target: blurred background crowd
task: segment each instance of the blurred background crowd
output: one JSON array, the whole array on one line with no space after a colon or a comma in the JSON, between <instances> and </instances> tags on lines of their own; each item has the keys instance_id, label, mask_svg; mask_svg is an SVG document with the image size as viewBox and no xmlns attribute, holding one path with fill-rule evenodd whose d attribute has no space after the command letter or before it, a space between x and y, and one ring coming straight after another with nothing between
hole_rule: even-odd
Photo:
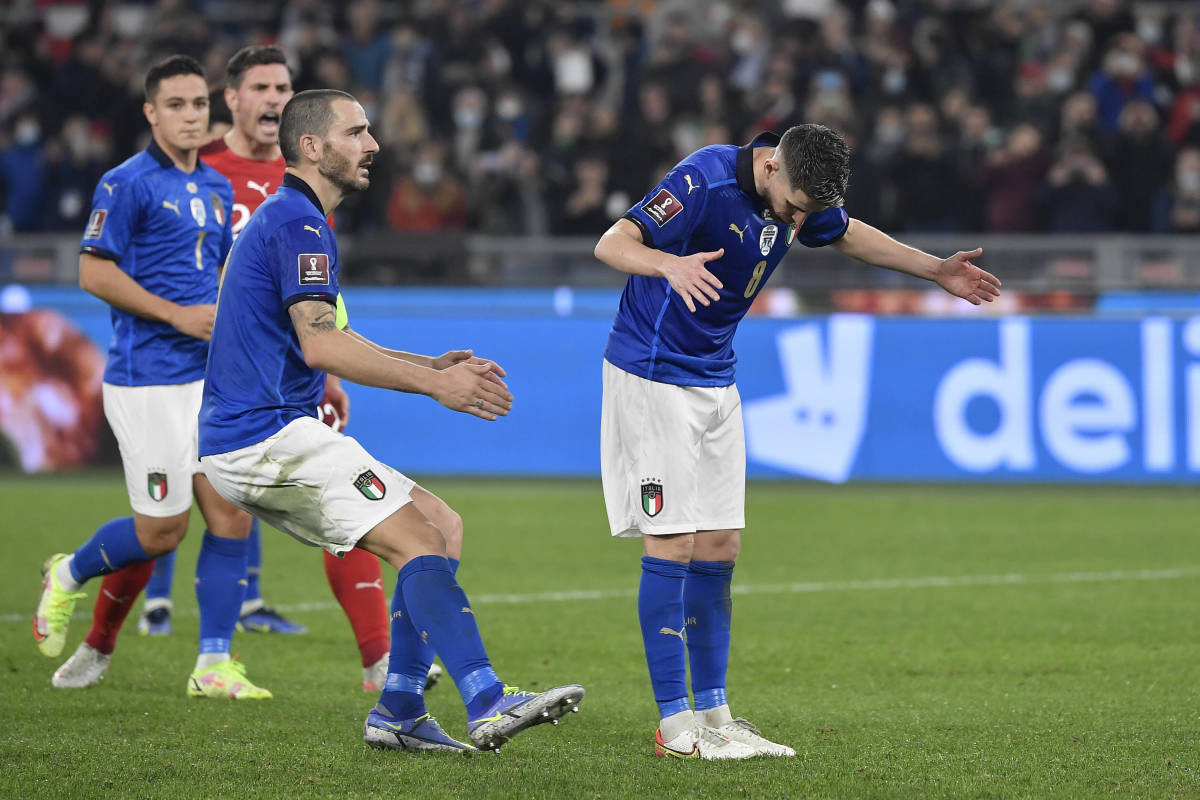
<instances>
[{"instance_id":1,"label":"blurred background crowd","mask_svg":"<svg viewBox=\"0 0 1200 800\"><path fill-rule=\"evenodd\" d=\"M758 131L817 121L841 130L853 146L853 172L846 207L852 215L895 232L1200 232L1200 4L1192 2L929 0L425 0L326 2L319 0L160 0L153 2L10 0L3 8L0 59L0 231L82 231L100 174L147 143L140 82L147 66L166 54L187 52L204 62L214 93L214 134L228 114L220 100L225 60L246 43L277 43L289 54L296 88L345 88L363 103L382 147L370 190L338 213L341 230L467 231L504 235L597 235L645 193L677 159L708 143L743 143Z\"/></svg>"}]
</instances>

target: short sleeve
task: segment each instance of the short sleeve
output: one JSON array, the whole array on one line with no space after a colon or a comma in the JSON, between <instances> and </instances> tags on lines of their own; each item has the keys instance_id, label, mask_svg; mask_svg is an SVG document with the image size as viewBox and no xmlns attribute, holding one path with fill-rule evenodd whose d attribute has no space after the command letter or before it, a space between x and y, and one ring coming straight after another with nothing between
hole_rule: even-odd
<instances>
[{"instance_id":1,"label":"short sleeve","mask_svg":"<svg viewBox=\"0 0 1200 800\"><path fill-rule=\"evenodd\" d=\"M304 300L317 300L335 304L339 291L337 277L338 264L333 236L324 219L314 216L290 221L279 228L268 241L266 249L277 278L281 301L285 308Z\"/></svg>"},{"instance_id":2,"label":"short sleeve","mask_svg":"<svg viewBox=\"0 0 1200 800\"><path fill-rule=\"evenodd\" d=\"M835 242L844 236L848 228L849 218L844 209L839 207L827 209L807 216L796 235L796 240L806 247L813 248L826 246Z\"/></svg>"},{"instance_id":3,"label":"short sleeve","mask_svg":"<svg viewBox=\"0 0 1200 800\"><path fill-rule=\"evenodd\" d=\"M231 191L228 198L217 198L217 202L223 203L222 213L219 218L222 222L222 235L221 242L220 263L225 263L233 243L232 218L233 200ZM229 209L228 214L224 209Z\"/></svg>"},{"instance_id":4,"label":"short sleeve","mask_svg":"<svg viewBox=\"0 0 1200 800\"><path fill-rule=\"evenodd\" d=\"M637 204L630 209L624 216L634 222L642 231L644 243L648 246L660 249L685 241L700 222L707 195L707 182L703 175L693 167L680 165L675 168Z\"/></svg>"},{"instance_id":5,"label":"short sleeve","mask_svg":"<svg viewBox=\"0 0 1200 800\"><path fill-rule=\"evenodd\" d=\"M103 177L94 192L90 216L81 243L81 252L120 263L131 243L140 213L140 192L136 181L127 181L122 175L109 173Z\"/></svg>"}]
</instances>

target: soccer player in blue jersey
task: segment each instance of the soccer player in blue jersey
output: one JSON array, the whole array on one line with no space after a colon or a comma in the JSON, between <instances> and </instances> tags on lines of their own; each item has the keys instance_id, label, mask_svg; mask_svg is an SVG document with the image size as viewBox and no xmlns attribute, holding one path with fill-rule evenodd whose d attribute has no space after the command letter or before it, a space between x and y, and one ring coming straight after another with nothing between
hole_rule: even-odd
<instances>
[{"instance_id":1,"label":"soccer player in blue jersey","mask_svg":"<svg viewBox=\"0 0 1200 800\"><path fill-rule=\"evenodd\" d=\"M175 549L186 533L193 495L207 524L196 570L196 592L200 610L200 653L186 689L190 696L259 699L272 696L246 679L243 667L229 656L244 587L250 516L221 498L200 472L196 439L205 361L214 318L219 269L231 245L232 188L229 181L197 159L208 128L208 90L201 65L189 56L174 56L154 66L145 77L145 111L153 136L148 148L104 175L94 194L92 212L81 244L80 286L112 305L113 332L102 389L105 413L119 444L133 516L109 520L73 553L52 555L43 566L43 585L32 627L40 650L52 658L63 650L70 615L86 580L105 575L94 617L108 622L92 629L77 651L54 675L53 686L74 689L98 682L108 668L120 625L153 568L152 558Z\"/></svg>"},{"instance_id":2,"label":"soccer player in blue jersey","mask_svg":"<svg viewBox=\"0 0 1200 800\"><path fill-rule=\"evenodd\" d=\"M585 692L581 685L560 686L542 693L524 692L501 683L490 663L466 595L456 582L445 533L462 524L457 514L439 498L373 457L355 440L318 421L315 412L328 372L353 383L428 395L449 408L491 421L507 414L512 403L500 366L461 350L432 357L386 349L351 330L340 294L338 249L326 219L346 195L369 187L369 168L378 149L362 107L350 95L333 89L298 92L283 109L278 139L288 169L281 187L259 207L233 246L225 272L208 358L200 418L199 451L206 475L220 495L299 540L341 556L358 546L389 562L400 571L392 599L390 664L382 695L364 722L364 739L372 747L466 753L476 748L450 737L427 712L422 692L435 651L453 678L467 708L468 736L477 748L496 748L524 729L576 709Z\"/></svg>"},{"instance_id":3,"label":"soccer player in blue jersey","mask_svg":"<svg viewBox=\"0 0 1200 800\"><path fill-rule=\"evenodd\" d=\"M603 487L612 536L641 538L643 544L638 609L651 683L661 718L655 739L656 755L710 759L738 759L761 755L794 756L792 748L767 740L753 724L731 715L725 692L731 621L731 579L744 525L745 445L732 342L737 325L794 241L808 247L831 246L858 260L932 280L948 292L976 304L998 296L1000 281L971 263L982 251L961 252L944 259L918 251L847 215L841 206L849 176L849 150L842 137L826 127L810 124L793 127L780 136L763 132L745 146L708 146L688 156L602 236L594 250L598 259L629 275L604 355L601 437ZM684 679L690 663L694 711Z\"/></svg>"}]
</instances>

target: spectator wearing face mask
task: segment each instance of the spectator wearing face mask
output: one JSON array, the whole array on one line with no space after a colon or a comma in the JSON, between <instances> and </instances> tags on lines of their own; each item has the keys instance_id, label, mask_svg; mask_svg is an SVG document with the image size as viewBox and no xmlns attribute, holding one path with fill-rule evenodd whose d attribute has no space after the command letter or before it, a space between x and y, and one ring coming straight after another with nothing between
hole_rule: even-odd
<instances>
[{"instance_id":1,"label":"spectator wearing face mask","mask_svg":"<svg viewBox=\"0 0 1200 800\"><path fill-rule=\"evenodd\" d=\"M0 153L0 192L3 196L3 209L5 222L15 231L37 231L45 226L45 178L44 147L40 122L35 113L26 111L16 116L11 132L10 143Z\"/></svg>"},{"instance_id":2,"label":"spectator wearing face mask","mask_svg":"<svg viewBox=\"0 0 1200 800\"><path fill-rule=\"evenodd\" d=\"M1180 151L1176 158L1171 183L1157 197L1154 206L1154 233L1180 233L1195 234L1200 233L1200 147L1186 147Z\"/></svg>"},{"instance_id":3,"label":"spectator wearing face mask","mask_svg":"<svg viewBox=\"0 0 1200 800\"><path fill-rule=\"evenodd\" d=\"M1006 233L1028 232L1037 230L1038 217L1032 199L1042 182L1049 160L1041 135L1033 125L1020 124L1013 129L1004 144L988 154L980 177L987 196L987 228L989 232Z\"/></svg>"},{"instance_id":4,"label":"spectator wearing face mask","mask_svg":"<svg viewBox=\"0 0 1200 800\"><path fill-rule=\"evenodd\" d=\"M395 231L423 232L465 228L468 215L468 194L464 182L445 169L445 150L440 143L428 142L420 147L409 174L402 177L395 184L388 204L388 224Z\"/></svg>"},{"instance_id":5,"label":"spectator wearing face mask","mask_svg":"<svg viewBox=\"0 0 1200 800\"><path fill-rule=\"evenodd\" d=\"M90 197L108 166L106 141L104 137L94 135L92 127L84 115L73 115L66 120L58 137L47 145L46 152L46 177L49 194L47 206L58 229L85 227L90 211Z\"/></svg>"},{"instance_id":6,"label":"spectator wearing face mask","mask_svg":"<svg viewBox=\"0 0 1200 800\"><path fill-rule=\"evenodd\" d=\"M1111 229L1116 212L1118 198L1103 164L1091 150L1085 139L1067 141L1060 149L1058 157L1048 172L1044 194L1047 211L1047 228L1049 233L1084 233L1101 232Z\"/></svg>"},{"instance_id":7,"label":"spectator wearing face mask","mask_svg":"<svg viewBox=\"0 0 1200 800\"><path fill-rule=\"evenodd\" d=\"M1154 198L1170 174L1172 149L1169 142L1163 134L1156 111L1148 101L1136 100L1126 105L1120 116L1118 132L1107 163L1120 199L1116 225L1118 229L1135 232L1148 232L1151 226L1150 213Z\"/></svg>"},{"instance_id":8,"label":"spectator wearing face mask","mask_svg":"<svg viewBox=\"0 0 1200 800\"><path fill-rule=\"evenodd\" d=\"M1116 132L1121 112L1130 101L1139 99L1154 103L1154 80L1146 68L1142 54L1143 44L1133 35L1125 35L1118 38L1117 42L1105 55L1102 68L1089 79L1087 88L1096 97L1098 108L1098 119L1102 130L1107 134Z\"/></svg>"}]
</instances>

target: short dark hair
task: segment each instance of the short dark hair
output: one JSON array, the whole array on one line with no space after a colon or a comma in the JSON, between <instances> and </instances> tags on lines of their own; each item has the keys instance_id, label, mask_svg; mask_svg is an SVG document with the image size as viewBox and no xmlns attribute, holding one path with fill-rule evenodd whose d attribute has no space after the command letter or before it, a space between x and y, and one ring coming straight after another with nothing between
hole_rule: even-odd
<instances>
[{"instance_id":1,"label":"short dark hair","mask_svg":"<svg viewBox=\"0 0 1200 800\"><path fill-rule=\"evenodd\" d=\"M196 75L205 80L205 75L202 65L194 58L184 55L172 55L153 65L146 75L144 82L145 101L153 103L161 83L165 79L181 75Z\"/></svg>"},{"instance_id":2,"label":"short dark hair","mask_svg":"<svg viewBox=\"0 0 1200 800\"><path fill-rule=\"evenodd\" d=\"M841 135L826 126L810 123L792 127L784 133L778 146L783 158L791 188L801 190L814 201L826 207L839 207L843 205L850 172L849 161L849 147Z\"/></svg>"},{"instance_id":3,"label":"short dark hair","mask_svg":"<svg viewBox=\"0 0 1200 800\"><path fill-rule=\"evenodd\" d=\"M343 91L332 89L316 89L303 91L294 95L284 107L281 117L279 133L279 142L282 154L288 166L296 166L300 160L299 140L304 135L315 135L323 138L327 135L333 119L332 104L334 100L343 99L357 102L353 96Z\"/></svg>"},{"instance_id":4,"label":"short dark hair","mask_svg":"<svg viewBox=\"0 0 1200 800\"><path fill-rule=\"evenodd\" d=\"M251 45L241 49L232 56L227 63L225 71L226 86L234 88L238 88L249 68L260 65L279 64L288 65L286 55L283 50L278 47L269 45Z\"/></svg>"}]
</instances>

